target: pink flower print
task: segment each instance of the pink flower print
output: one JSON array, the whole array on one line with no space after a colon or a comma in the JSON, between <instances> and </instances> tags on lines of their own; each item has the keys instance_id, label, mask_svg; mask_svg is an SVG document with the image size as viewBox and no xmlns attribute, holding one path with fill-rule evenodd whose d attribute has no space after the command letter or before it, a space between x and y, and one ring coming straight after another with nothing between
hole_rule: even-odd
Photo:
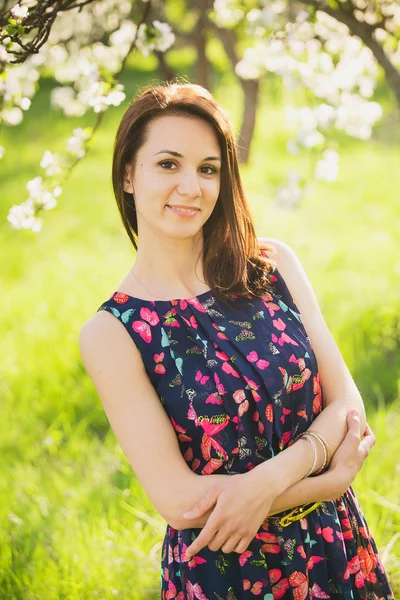
<instances>
[{"instance_id":1,"label":"pink flower print","mask_svg":"<svg viewBox=\"0 0 400 600\"><path fill-rule=\"evenodd\" d=\"M243 581L243 586L244 590L249 590L255 595L261 595L263 586L262 581L256 581L252 586L250 581L246 579L244 580Z\"/></svg>"},{"instance_id":2,"label":"pink flower print","mask_svg":"<svg viewBox=\"0 0 400 600\"><path fill-rule=\"evenodd\" d=\"M167 312L164 316L165 321L164 322L164 326L175 327L180 327L179 323L175 317L177 313L176 309L172 308L171 310Z\"/></svg>"},{"instance_id":3,"label":"pink flower print","mask_svg":"<svg viewBox=\"0 0 400 600\"><path fill-rule=\"evenodd\" d=\"M216 404L223 404L223 401L218 392L214 392L208 396L205 402L207 403Z\"/></svg>"},{"instance_id":4,"label":"pink flower print","mask_svg":"<svg viewBox=\"0 0 400 600\"><path fill-rule=\"evenodd\" d=\"M289 343L295 346L298 346L298 343L287 335L285 332L282 332L281 336L278 338L274 332L271 336L272 342L277 343L282 347L285 343Z\"/></svg>"},{"instance_id":5,"label":"pink flower print","mask_svg":"<svg viewBox=\"0 0 400 600\"><path fill-rule=\"evenodd\" d=\"M246 357L249 362L255 362L257 367L262 370L266 368L270 365L269 361L263 359L259 359L256 351L251 351Z\"/></svg>"},{"instance_id":6,"label":"pink flower print","mask_svg":"<svg viewBox=\"0 0 400 600\"><path fill-rule=\"evenodd\" d=\"M239 563L242 568L247 561L253 554L254 553L246 549L239 557Z\"/></svg>"},{"instance_id":7,"label":"pink flower print","mask_svg":"<svg viewBox=\"0 0 400 600\"><path fill-rule=\"evenodd\" d=\"M229 356L225 353L221 351L216 351L216 353L215 353L217 357L224 361L228 361L229 360Z\"/></svg>"},{"instance_id":8,"label":"pink flower print","mask_svg":"<svg viewBox=\"0 0 400 600\"><path fill-rule=\"evenodd\" d=\"M321 534L322 533L323 538L328 542L332 542L334 541L333 530L331 527L326 527L321 530L320 526L316 531L317 534Z\"/></svg>"},{"instance_id":9,"label":"pink flower print","mask_svg":"<svg viewBox=\"0 0 400 600\"><path fill-rule=\"evenodd\" d=\"M223 384L221 382L219 377L217 373L214 373L214 380L218 390L219 394L223 395L227 393L225 388Z\"/></svg>"},{"instance_id":10,"label":"pink flower print","mask_svg":"<svg viewBox=\"0 0 400 600\"><path fill-rule=\"evenodd\" d=\"M197 583L194 584L187 580L186 583L187 600L209 600L203 592L201 586Z\"/></svg>"},{"instance_id":11,"label":"pink flower print","mask_svg":"<svg viewBox=\"0 0 400 600\"><path fill-rule=\"evenodd\" d=\"M195 458L192 463L191 468L193 472L197 470L197 469L200 465L200 460L197 458Z\"/></svg>"},{"instance_id":12,"label":"pink flower print","mask_svg":"<svg viewBox=\"0 0 400 600\"><path fill-rule=\"evenodd\" d=\"M270 314L270 316L274 316L276 314L274 313L280 310L280 306L272 302L264 302L264 303Z\"/></svg>"},{"instance_id":13,"label":"pink flower print","mask_svg":"<svg viewBox=\"0 0 400 600\"><path fill-rule=\"evenodd\" d=\"M192 315L189 320L182 316L182 318L186 324L194 329L198 329L198 324L196 319L194 315Z\"/></svg>"},{"instance_id":14,"label":"pink flower print","mask_svg":"<svg viewBox=\"0 0 400 600\"><path fill-rule=\"evenodd\" d=\"M210 378L211 377L202 374L200 370L198 370L195 377L195 380L200 382L201 385L205 385L205 384Z\"/></svg>"},{"instance_id":15,"label":"pink flower print","mask_svg":"<svg viewBox=\"0 0 400 600\"><path fill-rule=\"evenodd\" d=\"M255 402L259 402L261 400L261 396L258 394L257 390L258 390L260 386L259 386L252 380L243 375L243 377L251 391L253 397L255 401Z\"/></svg>"},{"instance_id":16,"label":"pink flower print","mask_svg":"<svg viewBox=\"0 0 400 600\"><path fill-rule=\"evenodd\" d=\"M282 450L288 443L291 437L291 433L289 430L288 432L284 432L282 436L281 441L279 445L280 450Z\"/></svg>"},{"instance_id":17,"label":"pink flower print","mask_svg":"<svg viewBox=\"0 0 400 600\"><path fill-rule=\"evenodd\" d=\"M190 569L196 568L195 567L199 564L203 564L207 562L206 559L200 557L195 555L189 560L188 565Z\"/></svg>"},{"instance_id":18,"label":"pink flower print","mask_svg":"<svg viewBox=\"0 0 400 600\"><path fill-rule=\"evenodd\" d=\"M156 311L152 311L148 308L142 307L140 311L140 315L143 320L147 321L150 325L154 326L159 323L160 320Z\"/></svg>"},{"instance_id":19,"label":"pink flower print","mask_svg":"<svg viewBox=\"0 0 400 600\"><path fill-rule=\"evenodd\" d=\"M222 370L226 373L231 375L237 378L240 378L239 374L232 366L229 362L224 362L222 366Z\"/></svg>"},{"instance_id":20,"label":"pink flower print","mask_svg":"<svg viewBox=\"0 0 400 600\"><path fill-rule=\"evenodd\" d=\"M191 462L193 459L193 450L190 446L185 452L183 455L184 458L186 462Z\"/></svg>"},{"instance_id":21,"label":"pink flower print","mask_svg":"<svg viewBox=\"0 0 400 600\"><path fill-rule=\"evenodd\" d=\"M126 294L122 292L116 292L113 297L115 302L118 304L122 304L126 303L129 299L129 296Z\"/></svg>"},{"instance_id":22,"label":"pink flower print","mask_svg":"<svg viewBox=\"0 0 400 600\"><path fill-rule=\"evenodd\" d=\"M264 542L262 546L262 550L267 553L277 554L280 552L280 548L279 543L277 537L273 534L269 532L260 532L255 535L255 538L260 539Z\"/></svg>"},{"instance_id":23,"label":"pink flower print","mask_svg":"<svg viewBox=\"0 0 400 600\"><path fill-rule=\"evenodd\" d=\"M289 583L287 578L282 579L282 570L275 568L269 570L269 575L272 586L272 592L274 600L279 600L283 598L286 592L290 588Z\"/></svg>"},{"instance_id":24,"label":"pink flower print","mask_svg":"<svg viewBox=\"0 0 400 600\"><path fill-rule=\"evenodd\" d=\"M304 550L304 547L301 543L296 549L299 554L300 554L301 558L305 559L306 558L306 554Z\"/></svg>"},{"instance_id":25,"label":"pink flower print","mask_svg":"<svg viewBox=\"0 0 400 600\"><path fill-rule=\"evenodd\" d=\"M312 587L309 589L310 595L311 593L311 598L324 599L329 599L331 596L325 593L317 583L314 583Z\"/></svg>"},{"instance_id":26,"label":"pink flower print","mask_svg":"<svg viewBox=\"0 0 400 600\"><path fill-rule=\"evenodd\" d=\"M229 421L229 417L227 417L226 420L221 423L214 424L204 419L200 422L200 424L204 431L201 444L201 449L203 457L208 461L212 460L210 452L212 447L222 456L224 460L228 459L227 453L223 447L212 437L221 431L227 426Z\"/></svg>"},{"instance_id":27,"label":"pink flower print","mask_svg":"<svg viewBox=\"0 0 400 600\"><path fill-rule=\"evenodd\" d=\"M178 434L178 439L182 442L192 441L192 438L186 435L186 429L176 423L172 416L170 416L170 419L174 428L174 429Z\"/></svg>"},{"instance_id":28,"label":"pink flower print","mask_svg":"<svg viewBox=\"0 0 400 600\"><path fill-rule=\"evenodd\" d=\"M286 324L281 320L283 319L279 318L272 321L274 327L280 331L284 331L286 328Z\"/></svg>"},{"instance_id":29,"label":"pink flower print","mask_svg":"<svg viewBox=\"0 0 400 600\"><path fill-rule=\"evenodd\" d=\"M132 325L132 329L139 334L146 343L150 343L152 339L152 335L150 325L154 326L159 323L159 318L156 312L151 310L147 308L142 307L140 311L140 315L143 320L141 321L133 321Z\"/></svg>"},{"instance_id":30,"label":"pink flower print","mask_svg":"<svg viewBox=\"0 0 400 600\"><path fill-rule=\"evenodd\" d=\"M177 594L176 586L170 581L168 583L168 590L164 595L164 591L163 594L163 599L161 600L182 600L184 599L184 595L183 591L182 591Z\"/></svg>"},{"instance_id":31,"label":"pink flower print","mask_svg":"<svg viewBox=\"0 0 400 600\"><path fill-rule=\"evenodd\" d=\"M284 425L286 416L292 412L290 409L284 408L283 409L283 413L281 417L280 418L282 423Z\"/></svg>"},{"instance_id":32,"label":"pink flower print","mask_svg":"<svg viewBox=\"0 0 400 600\"><path fill-rule=\"evenodd\" d=\"M217 323L213 323L212 326L218 331L217 336L218 337L221 339L225 340L229 340L229 338L222 332L226 329L225 328L221 328ZM214 346L217 347L217 345Z\"/></svg>"},{"instance_id":33,"label":"pink flower print","mask_svg":"<svg viewBox=\"0 0 400 600\"><path fill-rule=\"evenodd\" d=\"M156 373L161 374L165 374L166 370L162 362L165 356L164 352L162 352L162 353L154 355L154 359L157 364L156 363L155 369L154 369Z\"/></svg>"},{"instance_id":34,"label":"pink flower print","mask_svg":"<svg viewBox=\"0 0 400 600\"><path fill-rule=\"evenodd\" d=\"M265 412L267 420L272 423L273 421L273 405L271 404L267 404Z\"/></svg>"},{"instance_id":35,"label":"pink flower print","mask_svg":"<svg viewBox=\"0 0 400 600\"><path fill-rule=\"evenodd\" d=\"M238 411L239 416L241 416L247 411L249 407L249 403L246 397L245 391L241 389L239 390L238 390L233 393L233 397L236 403L239 404Z\"/></svg>"},{"instance_id":36,"label":"pink flower print","mask_svg":"<svg viewBox=\"0 0 400 600\"><path fill-rule=\"evenodd\" d=\"M317 564L325 559L323 557L312 555L309 559L306 566L306 572L307 572L313 568L315 564Z\"/></svg>"},{"instance_id":37,"label":"pink flower print","mask_svg":"<svg viewBox=\"0 0 400 600\"><path fill-rule=\"evenodd\" d=\"M200 312L205 313L207 312L203 305L201 304L197 298L195 298L187 300L187 303L193 306Z\"/></svg>"},{"instance_id":38,"label":"pink flower print","mask_svg":"<svg viewBox=\"0 0 400 600\"><path fill-rule=\"evenodd\" d=\"M363 587L365 580L364 576L361 571L361 567L360 560L358 556L354 556L348 563L346 570L343 577L346 580L350 578L350 575L355 575L355 583L357 588Z\"/></svg>"},{"instance_id":39,"label":"pink flower print","mask_svg":"<svg viewBox=\"0 0 400 600\"><path fill-rule=\"evenodd\" d=\"M262 434L264 433L264 429L265 429L264 425L260 419L260 415L258 411L256 410L253 415L253 420L257 422L258 426L259 433Z\"/></svg>"}]
</instances>

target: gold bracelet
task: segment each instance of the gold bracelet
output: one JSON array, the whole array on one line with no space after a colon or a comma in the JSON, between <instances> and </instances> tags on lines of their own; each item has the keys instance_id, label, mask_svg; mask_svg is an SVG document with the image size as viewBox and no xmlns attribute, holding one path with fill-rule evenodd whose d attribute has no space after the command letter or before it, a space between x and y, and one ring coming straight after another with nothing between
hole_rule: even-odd
<instances>
[{"instance_id":1,"label":"gold bracelet","mask_svg":"<svg viewBox=\"0 0 400 600\"><path fill-rule=\"evenodd\" d=\"M314 473L312 473L316 475L322 472L325 468L327 464L327 460L328 456L327 449L324 442L322 440L319 435L313 432L308 431L304 433L304 437L306 437L310 436L318 440L318 441L321 445L323 450L324 458L322 466Z\"/></svg>"},{"instance_id":2,"label":"gold bracelet","mask_svg":"<svg viewBox=\"0 0 400 600\"><path fill-rule=\"evenodd\" d=\"M308 473L303 477L306 478L312 474L316 465L317 459L317 452L316 447L313 441L310 437L306 436L300 436L311 445L313 452L313 462L311 468Z\"/></svg>"},{"instance_id":3,"label":"gold bracelet","mask_svg":"<svg viewBox=\"0 0 400 600\"><path fill-rule=\"evenodd\" d=\"M319 501L314 503L308 508L304 509L300 506L295 508L289 513L280 519L279 523L282 527L286 527L292 523L306 516L316 508L323 503ZM302 506L307 506L306 504Z\"/></svg>"},{"instance_id":4,"label":"gold bracelet","mask_svg":"<svg viewBox=\"0 0 400 600\"><path fill-rule=\"evenodd\" d=\"M329 446L325 439L321 436L321 434L314 432L308 432L318 437L321 441L325 448L327 453L326 462L323 466L323 468L317 473L320 473L324 471L328 467L331 460L331 451Z\"/></svg>"},{"instance_id":5,"label":"gold bracelet","mask_svg":"<svg viewBox=\"0 0 400 600\"><path fill-rule=\"evenodd\" d=\"M331 452L328 444L324 438L318 433L311 431L313 432L307 430L296 437L295 440L299 439L302 437L310 436L314 438L319 440L319 441L323 447L324 455L324 461L322 466L314 475L320 474L325 471L329 464L331 460Z\"/></svg>"}]
</instances>

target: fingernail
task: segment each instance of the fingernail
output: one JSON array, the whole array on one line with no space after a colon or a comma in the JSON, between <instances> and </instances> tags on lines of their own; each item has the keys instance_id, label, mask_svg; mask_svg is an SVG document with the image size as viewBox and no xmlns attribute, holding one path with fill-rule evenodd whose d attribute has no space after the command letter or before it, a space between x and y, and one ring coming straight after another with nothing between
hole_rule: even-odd
<instances>
[{"instance_id":1,"label":"fingernail","mask_svg":"<svg viewBox=\"0 0 400 600\"><path fill-rule=\"evenodd\" d=\"M356 417L360 416L358 415L358 411L355 409L354 409L350 411L351 416Z\"/></svg>"},{"instance_id":2,"label":"fingernail","mask_svg":"<svg viewBox=\"0 0 400 600\"><path fill-rule=\"evenodd\" d=\"M189 511L183 514L184 517L188 517L192 516L193 512L194 511Z\"/></svg>"}]
</instances>

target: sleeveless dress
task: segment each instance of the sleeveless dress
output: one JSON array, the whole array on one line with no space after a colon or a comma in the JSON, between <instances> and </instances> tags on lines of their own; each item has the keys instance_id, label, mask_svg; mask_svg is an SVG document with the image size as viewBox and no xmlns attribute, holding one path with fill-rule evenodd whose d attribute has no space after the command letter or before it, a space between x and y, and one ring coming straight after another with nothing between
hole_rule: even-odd
<instances>
[{"instance_id":1,"label":"sleeveless dress","mask_svg":"<svg viewBox=\"0 0 400 600\"><path fill-rule=\"evenodd\" d=\"M232 308L228 308L209 291L189 299L149 301L116 292L97 309L109 311L123 324L140 352L148 376L158 395L175 431L183 457L192 471L200 475L244 473L286 448L297 435L307 429L322 409L322 391L316 358L299 312L281 274L275 268L272 289L256 299L227 296ZM287 511L265 519L246 551L241 554L212 551L206 546L188 561L184 559L186 549L202 530L191 528L177 530L167 525L162 547L161 584L161 600L249 600L259 596L262 600L349 599L394 599L374 541L353 490L350 486L345 493L334 501L324 502L302 519L283 527L278 522Z\"/></svg>"}]
</instances>

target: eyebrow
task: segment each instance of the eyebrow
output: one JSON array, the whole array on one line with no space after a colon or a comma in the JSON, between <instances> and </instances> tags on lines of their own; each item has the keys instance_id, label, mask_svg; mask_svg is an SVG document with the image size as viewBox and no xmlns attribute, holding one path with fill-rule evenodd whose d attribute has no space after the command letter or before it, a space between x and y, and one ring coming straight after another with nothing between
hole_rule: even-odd
<instances>
[{"instance_id":1,"label":"eyebrow","mask_svg":"<svg viewBox=\"0 0 400 600\"><path fill-rule=\"evenodd\" d=\"M154 154L156 155L162 153L167 153L179 158L183 158L183 155L175 151L164 149L160 151ZM221 158L215 156L211 156L203 159L205 161L217 161L221 162Z\"/></svg>"}]
</instances>

